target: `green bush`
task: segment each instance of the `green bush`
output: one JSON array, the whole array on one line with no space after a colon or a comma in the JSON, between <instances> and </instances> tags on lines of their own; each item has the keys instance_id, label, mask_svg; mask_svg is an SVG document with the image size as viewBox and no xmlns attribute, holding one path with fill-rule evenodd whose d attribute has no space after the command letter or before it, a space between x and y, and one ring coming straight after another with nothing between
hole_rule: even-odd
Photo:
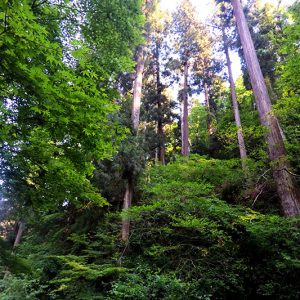
<instances>
[{"instance_id":1,"label":"green bush","mask_svg":"<svg viewBox=\"0 0 300 300\"><path fill-rule=\"evenodd\" d=\"M217 198L215 192L224 181L232 182L239 180L240 172L230 172L231 162L221 162L214 160L207 160L194 156L191 160L178 162L166 166L162 166L151 169L142 182L141 189L145 191L142 205L131 208L129 215L133 220L132 233L126 259L127 266L133 268L137 263L151 266L151 272L157 272L161 276L173 276L184 284L192 282L196 287L196 299L210 295L212 299L271 297L278 299L297 299L300 295L300 286L297 279L300 275L300 251L298 246L300 241L299 219L288 219L273 215L264 215L247 208L239 206L232 206ZM153 279L145 281L141 288L143 291L148 289L152 290ZM126 282L131 288L134 280L128 280L117 286L125 290ZM138 283L133 289L140 290Z\"/></svg>"},{"instance_id":2,"label":"green bush","mask_svg":"<svg viewBox=\"0 0 300 300\"><path fill-rule=\"evenodd\" d=\"M46 286L40 285L39 280L33 279L28 276L22 276L18 277L8 273L0 281L0 300L22 300L26 299L31 300L35 300L42 299L38 296L43 293Z\"/></svg>"},{"instance_id":3,"label":"green bush","mask_svg":"<svg viewBox=\"0 0 300 300\"><path fill-rule=\"evenodd\" d=\"M300 244L299 218L284 218L276 215L260 213L241 205L232 205L220 199L224 186L244 184L237 161L228 161L212 160L193 155L190 159L182 159L169 165L153 167L146 172L139 185L142 196L138 204L133 207L125 214L132 219L129 243L120 242L120 215L116 213L107 214L98 221L98 225L86 232L73 230L76 218L73 225L61 230L62 236L47 242L40 238L41 245L33 247L35 239L30 240L30 236L41 236L32 233L19 249L19 253L37 267L41 285L49 285L43 292L29 277L14 279L20 286L19 290L32 294L34 299L36 293L42 299L154 299L259 299L263 298L276 299L300 299L300 293ZM54 249L63 245L63 250Z\"/></svg>"}]
</instances>

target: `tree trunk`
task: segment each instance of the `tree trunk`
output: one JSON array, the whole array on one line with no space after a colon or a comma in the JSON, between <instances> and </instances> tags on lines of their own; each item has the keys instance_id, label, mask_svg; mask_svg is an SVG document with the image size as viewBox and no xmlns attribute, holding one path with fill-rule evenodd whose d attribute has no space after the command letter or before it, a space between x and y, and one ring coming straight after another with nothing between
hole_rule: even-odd
<instances>
[{"instance_id":1,"label":"tree trunk","mask_svg":"<svg viewBox=\"0 0 300 300\"><path fill-rule=\"evenodd\" d=\"M19 221L18 224L18 229L16 237L14 242L13 249L15 249L20 243L23 233L25 229L25 223L21 221Z\"/></svg>"},{"instance_id":2,"label":"tree trunk","mask_svg":"<svg viewBox=\"0 0 300 300\"><path fill-rule=\"evenodd\" d=\"M133 195L133 183L131 178L130 177L127 181L123 204L123 209L124 211L131 207ZM130 219L127 217L123 217L122 220L122 222L121 237L124 242L128 241L129 236L130 224Z\"/></svg>"},{"instance_id":3,"label":"tree trunk","mask_svg":"<svg viewBox=\"0 0 300 300\"><path fill-rule=\"evenodd\" d=\"M159 140L158 157L159 162L163 165L165 165L165 153L164 138L164 134L163 123L161 113L161 104L159 100L158 104L158 108L159 114L158 118L157 129Z\"/></svg>"},{"instance_id":4,"label":"tree trunk","mask_svg":"<svg viewBox=\"0 0 300 300\"><path fill-rule=\"evenodd\" d=\"M228 71L230 85L232 104L235 120L235 121L237 128L237 133L239 150L242 164L242 167L245 175L248 175L248 169L246 163L247 156L242 129L241 121L240 116L236 92L235 85L232 72L231 64L228 47L228 43L224 28L222 28L222 33L224 45L224 50L225 52Z\"/></svg>"},{"instance_id":5,"label":"tree trunk","mask_svg":"<svg viewBox=\"0 0 300 300\"><path fill-rule=\"evenodd\" d=\"M131 110L131 119L132 127L134 134L137 134L139 125L140 117L140 111L142 91L142 85L146 54L145 53L145 48L149 41L150 23L147 21L150 13L153 8L154 0L145 0L142 10L144 14L146 19L145 28L145 32L144 36L146 41L146 43L138 46L136 53L135 59L136 63L135 72L135 76L133 84L133 98ZM123 202L123 210L126 210L131 207L134 189L133 181L133 175L132 173L127 177L126 189ZM121 235L123 241L128 241L129 235L130 225L130 221L127 217L122 217L122 224Z\"/></svg>"},{"instance_id":6,"label":"tree trunk","mask_svg":"<svg viewBox=\"0 0 300 300\"><path fill-rule=\"evenodd\" d=\"M161 164L165 166L165 156L164 137L163 122L162 101L162 85L160 79L160 65L159 56L160 46L158 43L156 46L156 79L157 99L158 114L157 125L157 130L159 146L158 147L158 158Z\"/></svg>"},{"instance_id":7,"label":"tree trunk","mask_svg":"<svg viewBox=\"0 0 300 300\"><path fill-rule=\"evenodd\" d=\"M207 110L207 126L208 134L211 136L214 132L212 117L211 106L210 107L209 91L207 83L205 81L204 86L205 105Z\"/></svg>"},{"instance_id":8,"label":"tree trunk","mask_svg":"<svg viewBox=\"0 0 300 300\"><path fill-rule=\"evenodd\" d=\"M140 116L140 112L142 89L142 84L145 61L144 45L139 45L137 49L136 56L136 62L137 62L135 70L135 77L133 85L133 99L131 113L131 119L133 132L136 134L138 131ZM128 179L127 177L126 189L123 201L123 210L126 210L131 207L132 200L133 196L133 182L132 177L130 174ZM130 221L127 217L123 217L122 222L121 237L123 241L127 241L129 236Z\"/></svg>"},{"instance_id":9,"label":"tree trunk","mask_svg":"<svg viewBox=\"0 0 300 300\"><path fill-rule=\"evenodd\" d=\"M189 143L188 136L189 132L188 125L188 63L187 61L184 65L183 83L182 100L182 123L181 127L182 147L182 155L184 156L188 156L189 154Z\"/></svg>"},{"instance_id":10,"label":"tree trunk","mask_svg":"<svg viewBox=\"0 0 300 300\"><path fill-rule=\"evenodd\" d=\"M209 93L207 84L205 81L204 86L204 91L205 101L205 105L206 107L208 112L210 112L210 108L209 97Z\"/></svg>"},{"instance_id":11,"label":"tree trunk","mask_svg":"<svg viewBox=\"0 0 300 300\"><path fill-rule=\"evenodd\" d=\"M142 91L142 84L145 61L144 45L139 45L137 49L136 56L136 62L137 62L136 66L135 77L133 87L133 98L131 116L132 126L134 131L137 132L139 124L140 114L141 99Z\"/></svg>"},{"instance_id":12,"label":"tree trunk","mask_svg":"<svg viewBox=\"0 0 300 300\"><path fill-rule=\"evenodd\" d=\"M266 139L269 157L272 165L273 175L281 202L282 212L287 216L292 216L300 214L300 194L294 177L288 172L289 164L286 157L286 152L279 123L276 117L271 110L271 103L264 80L249 30L240 0L231 0L241 41L253 91L255 98L261 123L266 129Z\"/></svg>"}]
</instances>

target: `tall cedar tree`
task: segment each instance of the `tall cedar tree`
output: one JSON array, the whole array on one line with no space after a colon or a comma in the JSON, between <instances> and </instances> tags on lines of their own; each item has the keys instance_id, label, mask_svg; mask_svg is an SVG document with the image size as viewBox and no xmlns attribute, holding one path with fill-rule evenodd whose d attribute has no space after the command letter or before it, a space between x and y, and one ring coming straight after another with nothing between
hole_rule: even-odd
<instances>
[{"instance_id":1,"label":"tall cedar tree","mask_svg":"<svg viewBox=\"0 0 300 300\"><path fill-rule=\"evenodd\" d=\"M149 48L149 53L147 63L147 68L145 74L146 80L144 83L143 103L144 113L148 124L155 123L155 135L154 137L155 141L152 141L151 149L155 148L155 161L163 165L165 164L165 153L166 135L164 131L164 126L171 121L173 114L171 110L175 103L169 99L167 92L169 72L167 64L169 60L170 48L168 42L170 30L170 15L161 9L158 5L154 12L151 14L150 23Z\"/></svg>"},{"instance_id":2,"label":"tall cedar tree","mask_svg":"<svg viewBox=\"0 0 300 300\"><path fill-rule=\"evenodd\" d=\"M222 30L222 34L224 46L224 50L226 57L226 62L228 70L229 81L230 85L231 98L235 121L237 128L237 134L239 150L243 169L246 175L247 171L247 167L246 162L247 156L242 127L239 110L236 91L233 76L231 62L229 53L228 42L225 31L224 27Z\"/></svg>"},{"instance_id":3,"label":"tall cedar tree","mask_svg":"<svg viewBox=\"0 0 300 300\"><path fill-rule=\"evenodd\" d=\"M195 10L190 1L181 1L177 11L174 15L174 46L175 52L179 59L180 69L183 77L182 84L182 88L179 94L179 97L181 101L181 115L182 113L181 122L181 131L182 147L181 151L183 156L188 156L190 151L189 142L188 111L189 102L188 104L189 89L190 90L188 81L192 64L197 58L203 50L203 41L202 43L203 35L203 26L198 20Z\"/></svg>"},{"instance_id":4,"label":"tall cedar tree","mask_svg":"<svg viewBox=\"0 0 300 300\"><path fill-rule=\"evenodd\" d=\"M136 59L136 65L134 77L133 88L133 98L131 110L131 118L133 134L137 134L140 120L140 112L142 91L143 77L146 55L146 47L147 45L150 27L149 21L149 17L155 5L156 0L145 0L143 4L143 11L145 18L144 35L145 41L137 47L135 61ZM123 208L125 211L131 206L133 197L134 190L133 177L134 175L129 173L127 176L127 180L123 202ZM130 221L127 217L123 217L122 220L121 237L123 241L127 241L129 236Z\"/></svg>"},{"instance_id":5,"label":"tall cedar tree","mask_svg":"<svg viewBox=\"0 0 300 300\"><path fill-rule=\"evenodd\" d=\"M273 175L276 185L278 194L280 198L283 212L285 216L292 216L300 214L300 193L296 183L295 179L289 170L289 163L287 159L285 147L279 123L275 115L273 114L270 100L264 79L258 60L254 46L247 23L240 0L231 0L239 34L241 41L248 70L261 122L266 129L266 139L269 157L272 165Z\"/></svg>"},{"instance_id":6,"label":"tall cedar tree","mask_svg":"<svg viewBox=\"0 0 300 300\"><path fill-rule=\"evenodd\" d=\"M227 67L230 86L230 91L235 122L237 127L237 134L238 144L242 165L244 173L246 177L248 172L246 161L247 155L244 138L241 121L238 103L236 90L232 70L232 66L229 53L230 45L226 30L230 29L230 25L232 18L232 10L227 7L223 2L220 8L221 9L220 13L218 17L220 23L218 27L221 31L224 51L226 59L226 63Z\"/></svg>"}]
</instances>

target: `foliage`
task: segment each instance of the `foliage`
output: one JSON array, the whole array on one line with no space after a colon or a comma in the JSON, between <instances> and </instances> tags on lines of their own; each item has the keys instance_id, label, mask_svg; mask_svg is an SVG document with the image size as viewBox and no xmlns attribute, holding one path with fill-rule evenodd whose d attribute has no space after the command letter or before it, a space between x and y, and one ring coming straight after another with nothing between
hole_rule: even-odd
<instances>
[{"instance_id":1,"label":"foliage","mask_svg":"<svg viewBox=\"0 0 300 300\"><path fill-rule=\"evenodd\" d=\"M252 95L240 78L235 82L248 157L249 177L245 180L239 157L236 132L229 93L222 71L224 63L220 57L219 41L197 17L190 1L182 1L172 19L159 9L158 1L127 0L27 1L10 0L0 2L0 144L1 234L6 238L0 239L0 299L225 299L300 299L299 217L286 218L280 217L275 186L272 180L263 137ZM269 78L274 102L274 112L280 117L295 173L299 171L299 69L299 1L287 13L267 5L259 7L258 1L249 1L248 16L264 75ZM180 148L180 118L173 88L177 85L183 66L187 61L189 69L188 94L206 91L205 106L194 98L189 118L191 156L183 158L178 156ZM143 44L147 55L143 77L141 119L138 133L132 135L130 118L134 62L133 55L137 45ZM133 207L122 211L126 179L134 184ZM228 1L219 0L223 25L230 26L232 11ZM12 247L16 229L12 225L21 220L27 224L19 246ZM124 217L131 221L129 239L126 243L120 239L120 227ZM165 148L167 166L157 163L158 149ZM233 28L227 28L232 49L236 38Z\"/></svg>"},{"instance_id":2,"label":"foliage","mask_svg":"<svg viewBox=\"0 0 300 300\"><path fill-rule=\"evenodd\" d=\"M300 152L299 143L295 142L299 140L299 121L300 113L299 109L300 105L300 92L299 88L300 80L300 74L299 72L300 66L299 41L300 37L299 33L300 25L300 20L299 16L300 6L299 2L290 7L290 24L284 27L283 31L283 35L280 41L280 46L279 51L283 59L277 63L277 72L278 76L277 85L278 91L280 95L275 109L278 114L287 138L287 146L294 166L299 165L299 154Z\"/></svg>"},{"instance_id":3,"label":"foliage","mask_svg":"<svg viewBox=\"0 0 300 300\"><path fill-rule=\"evenodd\" d=\"M206 108L202 105L198 103L195 103L192 107L189 116L189 134L191 142L191 151L192 153L203 154L201 155L207 154L209 146L209 137L207 125L207 115L208 113Z\"/></svg>"},{"instance_id":4,"label":"foliage","mask_svg":"<svg viewBox=\"0 0 300 300\"><path fill-rule=\"evenodd\" d=\"M9 274L9 272L11 272L15 274L26 273L30 272L30 268L26 261L19 257L14 255L11 250L10 245L6 242L4 240L0 239L0 246L1 244L0 253L0 274L2 275Z\"/></svg>"},{"instance_id":5,"label":"foliage","mask_svg":"<svg viewBox=\"0 0 300 300\"><path fill-rule=\"evenodd\" d=\"M59 31L58 24L50 23L43 24L40 20L44 18L56 18L59 12L55 6L45 3L37 12L27 3L22 4L18 1L13 1L11 5L3 4L2 8L5 13L5 19L2 24L1 46L1 72L3 76L1 82L1 98L2 102L1 111L1 123L6 133L1 140L1 151L2 177L5 182L3 186L5 195L11 199L18 199L18 206L31 205L37 209L41 208L46 209L66 202L87 201L93 201L103 206L106 202L91 184L88 178L92 176L93 166L91 162L93 158L99 159L110 156L113 152L113 145L119 138L113 134L119 129L106 116L115 109L110 100L105 88L99 89L95 80L97 76L88 70L85 61L80 59L87 49L79 48L75 51L73 59L78 59L78 64L81 69L81 73L65 64L62 53L63 49L58 37L52 35L53 26Z\"/></svg>"},{"instance_id":6,"label":"foliage","mask_svg":"<svg viewBox=\"0 0 300 300\"><path fill-rule=\"evenodd\" d=\"M107 299L110 297L114 299L139 299L143 300L150 299L182 299L183 290L186 298L193 299L201 299L205 300L210 299L209 295L199 296L197 292L197 287L194 281L185 282L177 278L174 273L166 274L162 274L158 271L154 271L148 266L144 264L136 266L134 272L126 274L126 276L122 276L119 280L114 283Z\"/></svg>"},{"instance_id":7,"label":"foliage","mask_svg":"<svg viewBox=\"0 0 300 300\"><path fill-rule=\"evenodd\" d=\"M107 80L117 76L122 72L126 72L132 69L134 62L132 59L132 54L134 47L142 41L139 29L143 26L144 19L141 13L142 0L130 0L126 1L110 0L101 1L89 0L78 1L83 13L86 17L85 21L82 25L82 32L85 38L85 42L93 50L88 65L95 69L100 78Z\"/></svg>"},{"instance_id":8,"label":"foliage","mask_svg":"<svg viewBox=\"0 0 300 300\"><path fill-rule=\"evenodd\" d=\"M246 90L241 77L236 80L236 90L238 101L241 119L243 126L243 132L248 156L252 158L266 159L266 153L263 142L263 130L259 124L258 114L255 108L253 96L251 91ZM238 157L238 148L236 134L236 127L232 110L231 100L227 91L223 100L218 100L217 103L218 108L217 121L217 129L216 134L221 146L219 152L221 157L226 158Z\"/></svg>"},{"instance_id":9,"label":"foliage","mask_svg":"<svg viewBox=\"0 0 300 300\"><path fill-rule=\"evenodd\" d=\"M145 197L146 201L144 205L131 209L131 216L135 219L126 262L133 267L132 260L141 260L161 275L175 274L177 279L189 283L196 284L197 296L202 297L221 298L244 297L275 296L279 299L293 299L298 297L297 288L290 285L298 285L297 278L299 271L299 251L297 245L299 241L298 220L289 220L273 215L263 215L248 209L230 206L222 201L215 198L212 187L215 185L216 190L222 179L226 178L226 171L213 161L194 158L185 163L182 162L152 169L145 179L144 188L146 192ZM166 292L160 298L169 299Z\"/></svg>"},{"instance_id":10,"label":"foliage","mask_svg":"<svg viewBox=\"0 0 300 300\"><path fill-rule=\"evenodd\" d=\"M143 197L138 206L133 207L125 213L132 219L132 228L129 244L124 246L119 240L118 214L108 214L100 222L96 215L93 222L98 219L98 226L93 225L81 231L78 229L81 222L73 211L63 217L66 221L59 234L54 234L61 225L55 225L62 216L58 215L48 218L48 223L43 230L36 228L21 247L21 255L30 259L31 265L42 266L42 285L48 284L47 293L56 299L155 299L183 299L182 289L186 290L184 296L195 299L275 297L279 299L294 299L298 297L298 277L300 273L299 254L299 219L287 219L273 215L264 215L244 207L231 205L221 200L228 184L233 185L237 183L242 189L242 178L238 160L226 161L207 159L194 155L189 159L183 158L164 166L151 167L140 182L140 188L143 192ZM53 239L41 239L42 235ZM41 244L34 248L30 245ZM64 245L62 249L57 241ZM40 242L34 241L39 236Z\"/></svg>"},{"instance_id":11,"label":"foliage","mask_svg":"<svg viewBox=\"0 0 300 300\"><path fill-rule=\"evenodd\" d=\"M93 11L91 5L101 5L89 2L81 3L89 12L86 16L87 20L83 29L87 41L74 41L64 44L62 35L66 32L60 21L61 14L66 17L78 11L67 1L65 6L45 1L36 7L28 0L22 4L18 1L1 4L1 61L0 67L2 76L0 81L1 91L1 126L3 130L1 137L1 162L2 192L19 209L18 214L22 214L22 207L31 207L36 211L50 209L73 202L77 204L93 202L101 206L108 204L89 180L93 177L94 166L93 161L111 157L120 141L124 136L124 131L111 116L115 113L116 107L112 100L119 95L112 85L112 72L118 73L133 68L131 48L138 41L139 30L134 27L142 23L138 3L134 1L124 3L121 12L118 4L107 1ZM113 15L113 19L104 14L103 23L111 30L104 36L101 28L90 26L91 20L99 10L108 11ZM95 46L104 61L91 64L95 54ZM93 39L93 34L97 34L99 38ZM101 45L102 49L97 49L97 45ZM126 32L126 37L119 37ZM69 35L69 39L77 37ZM112 54L116 59L112 60Z\"/></svg>"},{"instance_id":12,"label":"foliage","mask_svg":"<svg viewBox=\"0 0 300 300\"><path fill-rule=\"evenodd\" d=\"M46 286L41 286L38 280L29 278L25 276L17 277L10 274L6 274L4 278L0 280L0 298L4 300L22 300L20 299L36 300L40 299L39 297L45 290Z\"/></svg>"}]
</instances>

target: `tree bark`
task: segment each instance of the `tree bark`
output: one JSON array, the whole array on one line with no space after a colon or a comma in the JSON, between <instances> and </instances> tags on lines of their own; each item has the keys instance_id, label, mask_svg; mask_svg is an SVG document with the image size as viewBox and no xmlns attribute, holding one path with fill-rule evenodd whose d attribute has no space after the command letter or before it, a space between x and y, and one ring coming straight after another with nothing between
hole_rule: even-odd
<instances>
[{"instance_id":1,"label":"tree bark","mask_svg":"<svg viewBox=\"0 0 300 300\"><path fill-rule=\"evenodd\" d=\"M133 98L131 110L131 119L132 127L134 134L137 134L139 125L140 117L140 111L142 91L142 87L143 75L145 63L146 56L145 49L147 44L149 40L150 24L148 21L149 15L153 8L154 0L145 0L142 10L144 15L146 19L145 26L145 32L144 36L146 41L145 44L139 45L137 49L135 58L136 62L135 72L135 76L133 84ZM131 207L134 189L133 180L133 175L132 173L127 177L126 189L123 202L123 210L126 210ZM129 237L130 221L127 217L122 218L122 224L121 235L123 241L127 241Z\"/></svg>"},{"instance_id":2,"label":"tree bark","mask_svg":"<svg viewBox=\"0 0 300 300\"><path fill-rule=\"evenodd\" d=\"M157 130L159 146L158 147L158 156L159 162L163 165L165 165L165 156L164 135L163 122L162 101L162 85L160 79L160 63L159 58L160 45L156 44L156 79L157 99L158 114L157 125Z\"/></svg>"},{"instance_id":3,"label":"tree bark","mask_svg":"<svg viewBox=\"0 0 300 300\"><path fill-rule=\"evenodd\" d=\"M185 62L184 67L183 81L182 102L182 122L181 129L182 145L182 149L181 151L183 156L188 156L189 154L189 141L188 137L189 133L188 124L188 62Z\"/></svg>"},{"instance_id":4,"label":"tree bark","mask_svg":"<svg viewBox=\"0 0 300 300\"><path fill-rule=\"evenodd\" d=\"M235 85L232 72L231 63L228 47L228 43L224 28L222 28L222 32L224 47L224 51L226 56L226 60L228 71L229 79L231 94L232 104L234 115L235 121L237 128L237 134L239 150L242 164L242 167L245 175L248 175L248 169L246 163L247 156L245 144L243 134L240 116L236 92Z\"/></svg>"},{"instance_id":5,"label":"tree bark","mask_svg":"<svg viewBox=\"0 0 300 300\"><path fill-rule=\"evenodd\" d=\"M164 134L163 123L161 113L161 105L160 100L158 104L158 108L159 114L160 114L158 118L157 129L159 140L158 156L159 162L163 165L165 165L165 153L164 138Z\"/></svg>"},{"instance_id":6,"label":"tree bark","mask_svg":"<svg viewBox=\"0 0 300 300\"><path fill-rule=\"evenodd\" d=\"M25 223L21 221L19 221L18 224L18 229L16 237L14 242L13 249L15 249L20 243L23 233L25 229Z\"/></svg>"},{"instance_id":7,"label":"tree bark","mask_svg":"<svg viewBox=\"0 0 300 300\"><path fill-rule=\"evenodd\" d=\"M283 213L287 216L294 216L300 214L300 193L294 177L288 172L289 166L286 156L286 152L284 142L282 137L281 130L278 120L271 110L271 103L261 69L258 60L254 46L242 7L240 0L231 0L239 34L241 41L253 91L255 98L261 123L266 129L266 139L269 157L271 161L274 180L276 184L277 190L280 200Z\"/></svg>"},{"instance_id":8,"label":"tree bark","mask_svg":"<svg viewBox=\"0 0 300 300\"><path fill-rule=\"evenodd\" d=\"M210 112L210 108L209 97L209 93L207 84L205 81L204 86L204 91L205 101L205 105L208 111L209 112Z\"/></svg>"},{"instance_id":9,"label":"tree bark","mask_svg":"<svg viewBox=\"0 0 300 300\"><path fill-rule=\"evenodd\" d=\"M205 105L207 109L207 126L208 134L211 136L214 132L213 124L212 119L212 115L210 103L209 93L209 89L207 84L205 81L204 86L204 91L205 101Z\"/></svg>"},{"instance_id":10,"label":"tree bark","mask_svg":"<svg viewBox=\"0 0 300 300\"><path fill-rule=\"evenodd\" d=\"M133 195L133 183L131 178L130 178L127 180L125 193L123 203L123 210L126 211L127 209L131 207ZM130 219L127 217L123 217L122 220L122 222L121 237L124 242L128 241L130 228Z\"/></svg>"},{"instance_id":11,"label":"tree bark","mask_svg":"<svg viewBox=\"0 0 300 300\"><path fill-rule=\"evenodd\" d=\"M136 60L135 77L133 87L133 98L131 116L132 126L134 131L137 132L139 124L140 114L141 99L142 91L142 84L145 61L144 45L139 45L137 49L136 56Z\"/></svg>"},{"instance_id":12,"label":"tree bark","mask_svg":"<svg viewBox=\"0 0 300 300\"><path fill-rule=\"evenodd\" d=\"M132 127L134 134L137 134L139 125L140 117L140 112L142 89L142 85L143 75L145 60L144 45L139 45L137 49L136 56L136 63L137 61L136 68L135 77L133 85L133 98L131 110L131 119ZM125 193L123 201L123 210L127 210L131 206L133 195L133 184L132 175L128 175ZM121 237L123 241L127 241L129 236L130 222L129 218L123 217L122 220Z\"/></svg>"}]
</instances>

